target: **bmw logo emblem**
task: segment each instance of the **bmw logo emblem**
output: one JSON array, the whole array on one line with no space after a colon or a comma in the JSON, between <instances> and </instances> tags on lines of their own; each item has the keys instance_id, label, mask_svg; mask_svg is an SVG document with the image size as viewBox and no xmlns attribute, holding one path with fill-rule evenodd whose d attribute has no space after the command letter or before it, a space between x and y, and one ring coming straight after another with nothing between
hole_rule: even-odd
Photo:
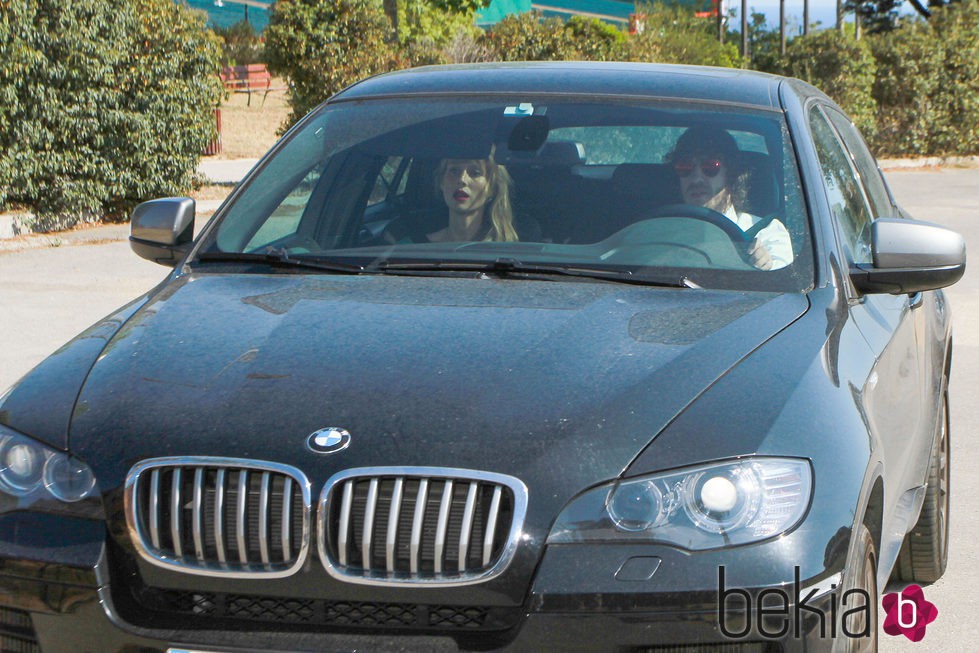
<instances>
[{"instance_id":1,"label":"bmw logo emblem","mask_svg":"<svg viewBox=\"0 0 979 653\"><path fill-rule=\"evenodd\" d=\"M348 446L351 440L351 435L347 430L337 427L328 427L317 431L308 436L306 443L307 448L314 453L327 454L335 453L344 449Z\"/></svg>"}]
</instances>

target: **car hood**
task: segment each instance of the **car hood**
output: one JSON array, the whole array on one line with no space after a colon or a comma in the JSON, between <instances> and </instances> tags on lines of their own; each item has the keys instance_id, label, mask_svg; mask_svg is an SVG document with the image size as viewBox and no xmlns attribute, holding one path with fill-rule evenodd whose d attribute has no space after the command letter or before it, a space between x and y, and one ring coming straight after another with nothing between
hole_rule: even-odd
<instances>
[{"instance_id":1,"label":"car hood","mask_svg":"<svg viewBox=\"0 0 979 653\"><path fill-rule=\"evenodd\" d=\"M470 468L513 475L562 501L582 488L617 476L662 428L730 367L807 310L806 296L507 279L197 274L178 278L134 313L103 349L78 396L70 432L70 447L93 466L104 489L118 487L130 465L152 456L201 455L269 460L300 467L316 487L335 472L352 467L387 465ZM305 448L308 435L325 427L342 427L353 436L348 448L331 456L317 455Z\"/></svg>"}]
</instances>

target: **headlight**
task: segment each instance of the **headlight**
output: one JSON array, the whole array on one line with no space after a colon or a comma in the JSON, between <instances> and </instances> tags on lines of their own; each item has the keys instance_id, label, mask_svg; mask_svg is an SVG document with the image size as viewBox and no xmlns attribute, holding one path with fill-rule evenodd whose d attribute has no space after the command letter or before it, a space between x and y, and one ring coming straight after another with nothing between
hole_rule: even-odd
<instances>
[{"instance_id":1,"label":"headlight","mask_svg":"<svg viewBox=\"0 0 979 653\"><path fill-rule=\"evenodd\" d=\"M656 541L692 550L710 549L754 542L783 533L798 523L807 510L812 492L812 476L810 464L802 459L752 457L734 461L714 463L635 479L630 479L592 489L571 502L559 516L548 538L548 543Z\"/></svg>"},{"instance_id":2,"label":"headlight","mask_svg":"<svg viewBox=\"0 0 979 653\"><path fill-rule=\"evenodd\" d=\"M89 466L79 459L41 444L27 437L0 426L0 513L27 509L45 512L64 513L82 517L97 518L101 516L102 508L95 477Z\"/></svg>"}]
</instances>

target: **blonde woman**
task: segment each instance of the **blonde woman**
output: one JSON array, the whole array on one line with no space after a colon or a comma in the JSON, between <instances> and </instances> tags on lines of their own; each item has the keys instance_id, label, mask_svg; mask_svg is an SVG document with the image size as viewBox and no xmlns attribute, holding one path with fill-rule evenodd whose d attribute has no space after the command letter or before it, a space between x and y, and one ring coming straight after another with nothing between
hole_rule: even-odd
<instances>
[{"instance_id":1,"label":"blonde woman","mask_svg":"<svg viewBox=\"0 0 979 653\"><path fill-rule=\"evenodd\" d=\"M511 178L505 167L490 159L446 159L441 161L435 173L436 184L449 210L448 226L426 235L429 242L502 241L516 241L520 239L514 226L510 198Z\"/></svg>"}]
</instances>

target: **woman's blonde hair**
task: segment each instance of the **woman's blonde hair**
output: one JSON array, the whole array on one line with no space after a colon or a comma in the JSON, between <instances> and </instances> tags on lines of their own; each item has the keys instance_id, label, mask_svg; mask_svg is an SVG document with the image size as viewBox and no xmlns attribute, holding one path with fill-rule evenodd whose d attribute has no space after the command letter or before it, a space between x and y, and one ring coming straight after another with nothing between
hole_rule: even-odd
<instances>
[{"instance_id":1,"label":"woman's blonde hair","mask_svg":"<svg viewBox=\"0 0 979 653\"><path fill-rule=\"evenodd\" d=\"M510 194L510 190L513 182L512 178L504 166L495 162L491 153L488 159L443 159L439 164L435 173L436 189L441 192L442 182L450 161L476 161L483 167L483 171L487 178L490 196L484 215L489 215L489 225L483 238L484 241L518 241L519 237L513 223L513 215Z\"/></svg>"}]
</instances>

